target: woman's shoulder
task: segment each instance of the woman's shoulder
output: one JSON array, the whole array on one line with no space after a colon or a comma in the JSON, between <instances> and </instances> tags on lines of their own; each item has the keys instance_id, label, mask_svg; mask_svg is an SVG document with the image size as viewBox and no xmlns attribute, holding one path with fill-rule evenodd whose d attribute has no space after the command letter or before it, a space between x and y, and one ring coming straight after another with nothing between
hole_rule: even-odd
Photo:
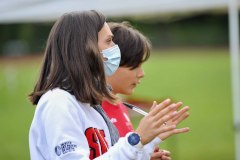
<instances>
[{"instance_id":1,"label":"woman's shoulder","mask_svg":"<svg viewBox=\"0 0 240 160\"><path fill-rule=\"evenodd\" d=\"M64 90L59 88L57 88L47 91L45 94L44 93L40 99L39 103L49 101L54 102L54 101L58 102L68 100L75 100L76 102L75 96L72 95L68 92Z\"/></svg>"},{"instance_id":2,"label":"woman's shoulder","mask_svg":"<svg viewBox=\"0 0 240 160\"><path fill-rule=\"evenodd\" d=\"M78 110L83 107L80 106L86 106L87 104L82 103L78 101L75 97L75 96L64 90L59 88L55 88L55 89L50 90L43 94L39 101L37 105L37 108L44 108L49 110L50 109L67 110Z\"/></svg>"},{"instance_id":3,"label":"woman's shoulder","mask_svg":"<svg viewBox=\"0 0 240 160\"><path fill-rule=\"evenodd\" d=\"M89 104L79 102L73 95L66 91L61 89L55 88L57 89L50 90L48 91L42 96L37 105L35 112L36 115L41 117L45 119L46 117L46 115L54 115L58 117L62 117L62 118L70 115L77 118L82 117L86 111L87 110L91 109L90 108Z\"/></svg>"}]
</instances>

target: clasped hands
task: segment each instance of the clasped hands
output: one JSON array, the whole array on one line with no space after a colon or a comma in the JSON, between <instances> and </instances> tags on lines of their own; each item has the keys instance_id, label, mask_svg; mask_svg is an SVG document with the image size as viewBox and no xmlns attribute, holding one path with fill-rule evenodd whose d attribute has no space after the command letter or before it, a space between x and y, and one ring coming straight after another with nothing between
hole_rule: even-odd
<instances>
[{"instance_id":1,"label":"clasped hands","mask_svg":"<svg viewBox=\"0 0 240 160\"><path fill-rule=\"evenodd\" d=\"M162 140L164 140L169 137L176 134L188 132L190 128L186 127L180 128L176 128L177 125L189 116L188 112L189 108L190 107L186 106L180 109L181 105L182 107L182 102L173 103L172 104L170 99L165 100L159 104L158 105L156 101L154 101L149 113L149 114L142 118L137 129L136 128L136 132L140 135L142 144L144 145L148 143L156 137L158 137Z\"/></svg>"}]
</instances>

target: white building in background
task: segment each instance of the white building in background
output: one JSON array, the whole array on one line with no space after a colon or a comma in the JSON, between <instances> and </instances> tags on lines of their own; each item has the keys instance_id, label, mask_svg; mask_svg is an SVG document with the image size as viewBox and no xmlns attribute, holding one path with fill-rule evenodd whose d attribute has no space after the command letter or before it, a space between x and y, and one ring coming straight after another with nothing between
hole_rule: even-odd
<instances>
[{"instance_id":1,"label":"white building in background","mask_svg":"<svg viewBox=\"0 0 240 160\"><path fill-rule=\"evenodd\" d=\"M0 5L0 23L7 23L30 22L40 22L53 21L66 12L77 10L85 10L94 9L98 10L102 12L107 16L128 16L151 15L157 15L182 13L186 14L189 13L191 14L201 12L208 12L214 10L219 9L227 11L228 0L117 0L55 0L1 0Z\"/></svg>"}]
</instances>

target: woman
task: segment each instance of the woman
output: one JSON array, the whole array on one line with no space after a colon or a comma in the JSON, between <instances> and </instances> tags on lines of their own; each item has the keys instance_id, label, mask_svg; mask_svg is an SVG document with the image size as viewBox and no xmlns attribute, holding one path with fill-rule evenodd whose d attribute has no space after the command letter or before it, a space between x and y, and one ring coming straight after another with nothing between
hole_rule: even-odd
<instances>
[{"instance_id":1,"label":"woman","mask_svg":"<svg viewBox=\"0 0 240 160\"><path fill-rule=\"evenodd\" d=\"M108 23L111 30L114 36L113 39L114 43L118 44L120 48L121 52L121 59L120 66L115 73L111 76L107 76L107 82L111 87L112 93L117 94L131 95L136 87L140 82L140 81L144 76L144 72L142 68L142 63L148 59L150 55L150 50L151 46L149 40L142 34L137 30L132 27L128 22L124 22L122 23ZM129 117L127 108L124 104L120 102L116 105L112 104L105 100L102 104L104 110L117 128L121 137L125 136L129 132L133 132L133 127ZM161 151L157 147L151 157L152 159L171 160L170 152L165 150ZM184 114L174 123L176 124L183 120L183 119L187 118L188 114ZM188 110L188 107L185 107L184 110Z\"/></svg>"},{"instance_id":2,"label":"woman","mask_svg":"<svg viewBox=\"0 0 240 160\"><path fill-rule=\"evenodd\" d=\"M118 67L110 62L120 62L120 51L117 45L114 44L112 40L113 35L108 26L105 17L97 11L92 10L90 11L76 12L66 13L57 20L50 33L48 39L40 75L33 91L30 95L30 100L33 104L37 105L35 113L30 129L29 138L31 159L46 160L69 159L67 160L84 159L107 159L122 160L143 158L142 151L144 150L143 146L150 143L154 144L159 143L157 138L159 134L170 130L180 132L189 128L175 129L176 125L166 126L162 125L167 120L172 119L178 115L177 106L171 103L169 99L159 104L155 102L148 116L144 117L138 127L135 133L131 133L122 138L118 139L117 133L114 127L100 107L103 97L109 101L114 102L115 98L108 90L106 84L105 75L112 75ZM105 71L104 68L111 68Z\"/></svg>"}]
</instances>

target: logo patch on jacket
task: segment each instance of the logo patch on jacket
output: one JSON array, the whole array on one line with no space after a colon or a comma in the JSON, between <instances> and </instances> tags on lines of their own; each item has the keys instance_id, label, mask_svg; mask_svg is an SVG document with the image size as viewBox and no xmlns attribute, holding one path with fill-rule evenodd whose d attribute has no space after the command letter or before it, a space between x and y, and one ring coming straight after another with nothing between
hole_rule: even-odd
<instances>
[{"instance_id":1,"label":"logo patch on jacket","mask_svg":"<svg viewBox=\"0 0 240 160\"><path fill-rule=\"evenodd\" d=\"M60 156L61 154L65 154L69 152L75 151L75 148L77 148L77 145L71 143L73 142L70 141L66 141L68 142L64 142L59 145L58 144L55 148L55 152L57 156Z\"/></svg>"},{"instance_id":2,"label":"logo patch on jacket","mask_svg":"<svg viewBox=\"0 0 240 160\"><path fill-rule=\"evenodd\" d=\"M87 139L90 151L90 157L89 155L90 160L92 160L97 157L107 152L108 148L108 144L106 140L105 139L105 135L104 130L100 130L96 128L90 127L85 130L85 135Z\"/></svg>"}]
</instances>

